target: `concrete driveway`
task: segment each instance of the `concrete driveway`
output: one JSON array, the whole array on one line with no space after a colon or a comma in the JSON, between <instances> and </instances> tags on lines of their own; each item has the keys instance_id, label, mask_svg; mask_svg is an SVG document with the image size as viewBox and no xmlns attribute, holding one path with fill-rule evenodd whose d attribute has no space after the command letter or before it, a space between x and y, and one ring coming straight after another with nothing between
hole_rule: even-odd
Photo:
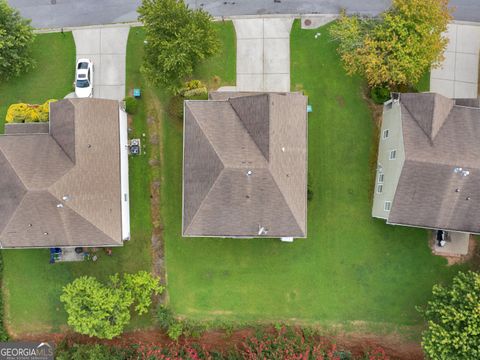
<instances>
[{"instance_id":1,"label":"concrete driveway","mask_svg":"<svg viewBox=\"0 0 480 360\"><path fill-rule=\"evenodd\" d=\"M236 88L240 91L259 91L288 92L290 89L290 43L289 39L293 18L287 17L280 18L265 18L237 19L233 21L235 28L237 40L237 58L236 65L237 81Z\"/></svg>"},{"instance_id":2,"label":"concrete driveway","mask_svg":"<svg viewBox=\"0 0 480 360\"><path fill-rule=\"evenodd\" d=\"M126 46L130 26L116 26L111 27L87 28L73 31L77 53L76 58L88 58L92 60L94 65L94 97L117 100L122 100L125 96L125 78Z\"/></svg>"},{"instance_id":3,"label":"concrete driveway","mask_svg":"<svg viewBox=\"0 0 480 360\"><path fill-rule=\"evenodd\" d=\"M431 70L430 91L439 93L450 98L477 98L478 94L479 58L480 46L480 24L469 24L453 23L449 25L446 35L449 39L449 43L445 53L445 60L440 68Z\"/></svg>"}]
</instances>

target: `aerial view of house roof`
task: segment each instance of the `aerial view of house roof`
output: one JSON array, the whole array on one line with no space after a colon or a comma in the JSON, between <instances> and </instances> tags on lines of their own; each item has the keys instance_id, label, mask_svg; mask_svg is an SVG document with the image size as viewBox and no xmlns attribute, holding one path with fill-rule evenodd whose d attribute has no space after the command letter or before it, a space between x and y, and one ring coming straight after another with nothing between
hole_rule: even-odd
<instances>
[{"instance_id":1,"label":"aerial view of house roof","mask_svg":"<svg viewBox=\"0 0 480 360\"><path fill-rule=\"evenodd\" d=\"M300 93L262 93L216 92L210 94L210 100L185 102L184 131L183 218L183 236L265 237L306 237L307 185L307 98Z\"/></svg>"},{"instance_id":2,"label":"aerial view of house roof","mask_svg":"<svg viewBox=\"0 0 480 360\"><path fill-rule=\"evenodd\" d=\"M128 220L128 214L122 208L122 196L120 115L118 101L94 99L70 99L51 103L49 128L42 124L15 124L6 126L6 134L0 137L0 243L3 248L22 247L81 246L122 245L125 233L122 229L122 222Z\"/></svg>"},{"instance_id":3,"label":"aerial view of house roof","mask_svg":"<svg viewBox=\"0 0 480 360\"><path fill-rule=\"evenodd\" d=\"M480 109L476 100L453 100L435 93L423 93L419 94L401 94L400 99L405 159L388 219L389 223L409 225L430 228L476 233L480 233Z\"/></svg>"}]
</instances>

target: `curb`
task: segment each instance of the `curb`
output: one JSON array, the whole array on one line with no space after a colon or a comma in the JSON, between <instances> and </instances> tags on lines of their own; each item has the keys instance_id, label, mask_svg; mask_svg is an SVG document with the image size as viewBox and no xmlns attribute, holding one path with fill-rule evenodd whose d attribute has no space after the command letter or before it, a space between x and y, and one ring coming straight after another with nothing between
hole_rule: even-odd
<instances>
[{"instance_id":1,"label":"curb","mask_svg":"<svg viewBox=\"0 0 480 360\"><path fill-rule=\"evenodd\" d=\"M129 27L134 27L143 26L143 23L136 21L138 22L132 22L120 23L101 25L91 25L83 26L67 27L49 28L35 29L34 32L36 34L53 33L64 32L68 32L76 30L92 29L105 28Z\"/></svg>"},{"instance_id":2,"label":"curb","mask_svg":"<svg viewBox=\"0 0 480 360\"><path fill-rule=\"evenodd\" d=\"M336 17L340 14L334 13L307 13L305 14L274 14L252 15L217 16L213 17L214 21L222 21L246 19L265 18L296 18L294 19L307 18ZM37 29L33 32L37 34L63 32L67 32L75 30L104 28L127 27L136 27L143 26L143 23L139 21L134 22L116 23L112 24L79 26L69 27L43 28ZM480 22L456 20L452 20L451 23L462 25L480 26Z\"/></svg>"}]
</instances>

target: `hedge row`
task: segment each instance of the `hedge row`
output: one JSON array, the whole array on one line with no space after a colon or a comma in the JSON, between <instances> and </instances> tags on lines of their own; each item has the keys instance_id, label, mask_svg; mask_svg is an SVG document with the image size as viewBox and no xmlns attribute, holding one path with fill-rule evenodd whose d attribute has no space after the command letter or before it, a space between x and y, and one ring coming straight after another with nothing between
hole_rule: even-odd
<instances>
[{"instance_id":1,"label":"hedge row","mask_svg":"<svg viewBox=\"0 0 480 360\"><path fill-rule=\"evenodd\" d=\"M45 122L49 122L49 104L57 100L53 99L49 99L44 103L40 105L23 103L13 104L8 108L6 118L6 123Z\"/></svg>"}]
</instances>

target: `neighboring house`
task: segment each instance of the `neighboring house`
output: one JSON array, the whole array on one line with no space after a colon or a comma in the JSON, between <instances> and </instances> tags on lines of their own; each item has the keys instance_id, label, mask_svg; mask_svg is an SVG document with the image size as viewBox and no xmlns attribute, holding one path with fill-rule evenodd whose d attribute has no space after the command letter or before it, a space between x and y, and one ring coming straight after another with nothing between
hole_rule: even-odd
<instances>
[{"instance_id":1,"label":"neighboring house","mask_svg":"<svg viewBox=\"0 0 480 360\"><path fill-rule=\"evenodd\" d=\"M390 224L401 225L466 233L480 233L480 110L478 100L452 100L441 95L432 93L394 94L394 99L385 104L380 139L372 215L384 219Z\"/></svg>"},{"instance_id":2,"label":"neighboring house","mask_svg":"<svg viewBox=\"0 0 480 360\"><path fill-rule=\"evenodd\" d=\"M0 244L2 248L120 246L130 237L128 185L127 117L117 101L94 99L71 99L50 103L50 123L6 124L5 135L0 135Z\"/></svg>"},{"instance_id":3,"label":"neighboring house","mask_svg":"<svg viewBox=\"0 0 480 360\"><path fill-rule=\"evenodd\" d=\"M215 92L210 94L210 100L198 101L185 101L184 124L183 201L183 236L250 237L280 237L287 241L307 236L307 98L300 93L263 93Z\"/></svg>"}]
</instances>

